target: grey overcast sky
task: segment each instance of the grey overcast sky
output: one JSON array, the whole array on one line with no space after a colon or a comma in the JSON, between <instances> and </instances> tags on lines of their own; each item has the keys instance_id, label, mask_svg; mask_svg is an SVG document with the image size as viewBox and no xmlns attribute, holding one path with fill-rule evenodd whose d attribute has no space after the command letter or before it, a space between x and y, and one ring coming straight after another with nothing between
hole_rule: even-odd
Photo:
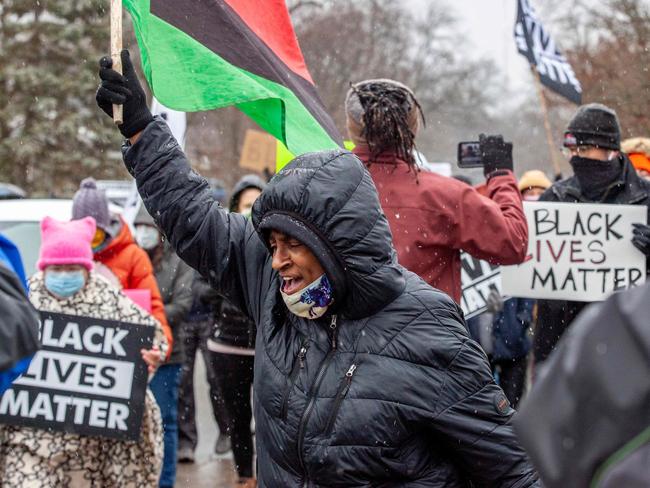
<instances>
[{"instance_id":1,"label":"grey overcast sky","mask_svg":"<svg viewBox=\"0 0 650 488\"><path fill-rule=\"evenodd\" d=\"M513 36L514 23L516 14L516 0L447 0L446 4L451 8L458 19L467 40L467 47L475 58L489 58L495 63L499 71L498 75L503 76L509 88L514 88L530 82L528 65L525 59L517 53ZM426 7L428 3L436 0L402 0L409 3L414 12Z\"/></svg>"}]
</instances>

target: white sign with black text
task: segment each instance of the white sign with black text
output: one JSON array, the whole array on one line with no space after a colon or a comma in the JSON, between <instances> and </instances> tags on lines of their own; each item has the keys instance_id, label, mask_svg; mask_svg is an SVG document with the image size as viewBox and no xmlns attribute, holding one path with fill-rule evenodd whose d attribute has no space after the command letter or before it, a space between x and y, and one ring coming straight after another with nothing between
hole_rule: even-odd
<instances>
[{"instance_id":1,"label":"white sign with black text","mask_svg":"<svg viewBox=\"0 0 650 488\"><path fill-rule=\"evenodd\" d=\"M529 243L526 261L519 265L502 267L503 290L507 295L530 298L584 301L588 302L603 300L613 292L642 285L646 277L646 257L631 243L633 223L647 223L647 206L554 203L548 202L524 202L524 210L528 221Z\"/></svg>"}]
</instances>

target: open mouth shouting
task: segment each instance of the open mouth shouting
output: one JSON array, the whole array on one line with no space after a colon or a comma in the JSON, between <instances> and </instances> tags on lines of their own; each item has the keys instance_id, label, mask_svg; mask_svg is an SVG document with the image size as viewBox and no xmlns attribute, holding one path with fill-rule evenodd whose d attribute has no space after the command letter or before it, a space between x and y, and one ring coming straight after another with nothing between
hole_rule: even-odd
<instances>
[{"instance_id":1,"label":"open mouth shouting","mask_svg":"<svg viewBox=\"0 0 650 488\"><path fill-rule=\"evenodd\" d=\"M298 276L283 276L281 288L283 293L287 295L291 295L303 289L306 285L303 278Z\"/></svg>"}]
</instances>

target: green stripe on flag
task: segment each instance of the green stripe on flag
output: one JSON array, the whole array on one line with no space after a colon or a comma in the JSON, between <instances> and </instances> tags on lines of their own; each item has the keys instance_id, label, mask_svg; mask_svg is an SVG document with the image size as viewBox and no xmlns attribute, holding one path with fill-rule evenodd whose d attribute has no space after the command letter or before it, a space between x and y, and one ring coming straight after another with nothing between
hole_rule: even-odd
<instances>
[{"instance_id":1,"label":"green stripe on flag","mask_svg":"<svg viewBox=\"0 0 650 488\"><path fill-rule=\"evenodd\" d=\"M294 155L339 147L290 89L234 66L185 33L150 13L150 0L124 0L124 5L131 14L142 56L142 65L145 76L156 98L171 109L188 112L214 109L234 105L250 117L262 128L284 143Z\"/></svg>"},{"instance_id":2,"label":"green stripe on flag","mask_svg":"<svg viewBox=\"0 0 650 488\"><path fill-rule=\"evenodd\" d=\"M276 172L278 172L292 160L295 158L295 155L289 151L285 145L281 141L277 140L276 159ZM353 141L349 140L344 140L344 148L349 151L353 151L356 146Z\"/></svg>"}]
</instances>

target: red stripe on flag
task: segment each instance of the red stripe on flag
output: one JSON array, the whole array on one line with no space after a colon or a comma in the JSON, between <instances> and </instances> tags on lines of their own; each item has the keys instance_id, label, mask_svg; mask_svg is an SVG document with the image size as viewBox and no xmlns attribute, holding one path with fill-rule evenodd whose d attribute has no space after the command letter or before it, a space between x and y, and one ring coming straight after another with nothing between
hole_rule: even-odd
<instances>
[{"instance_id":1,"label":"red stripe on flag","mask_svg":"<svg viewBox=\"0 0 650 488\"><path fill-rule=\"evenodd\" d=\"M284 0L224 0L261 40L294 72L308 81L312 84L315 84L309 73L295 34L287 8Z\"/></svg>"}]
</instances>

